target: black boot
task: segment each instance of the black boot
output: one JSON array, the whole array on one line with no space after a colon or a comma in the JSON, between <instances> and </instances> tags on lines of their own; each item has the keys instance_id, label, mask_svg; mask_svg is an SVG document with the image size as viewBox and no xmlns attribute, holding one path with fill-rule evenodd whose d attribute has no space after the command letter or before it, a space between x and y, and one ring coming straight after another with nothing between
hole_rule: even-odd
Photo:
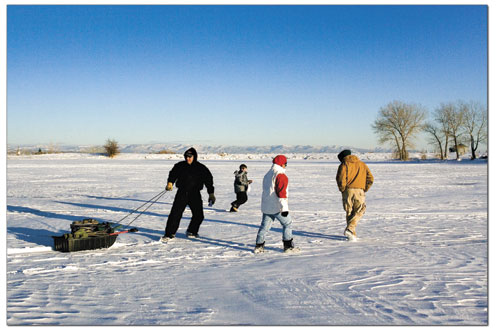
<instances>
[{"instance_id":1,"label":"black boot","mask_svg":"<svg viewBox=\"0 0 500 333\"><path fill-rule=\"evenodd\" d=\"M169 235L165 234L160 240L162 243L166 243L170 240L171 240L175 238L175 235Z\"/></svg>"},{"instance_id":2,"label":"black boot","mask_svg":"<svg viewBox=\"0 0 500 333\"><path fill-rule=\"evenodd\" d=\"M265 242L264 243L258 244L256 244L256 246L254 250L254 253L260 253L264 252L264 248Z\"/></svg>"},{"instance_id":3,"label":"black boot","mask_svg":"<svg viewBox=\"0 0 500 333\"><path fill-rule=\"evenodd\" d=\"M294 246L293 239L287 241L283 241L284 247L284 251L285 253L298 252L300 251L300 249Z\"/></svg>"}]
</instances>

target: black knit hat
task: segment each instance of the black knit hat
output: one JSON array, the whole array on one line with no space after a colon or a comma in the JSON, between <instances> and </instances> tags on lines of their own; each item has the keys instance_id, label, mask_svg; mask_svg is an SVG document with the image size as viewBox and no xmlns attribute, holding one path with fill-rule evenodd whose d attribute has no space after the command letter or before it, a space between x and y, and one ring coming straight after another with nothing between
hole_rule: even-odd
<instances>
[{"instance_id":1,"label":"black knit hat","mask_svg":"<svg viewBox=\"0 0 500 333\"><path fill-rule=\"evenodd\" d=\"M192 147L188 149L184 154L184 156L185 158L189 156L193 156L194 157L194 161L198 160L197 159L197 155L198 155L196 150L194 150L196 149Z\"/></svg>"},{"instance_id":2,"label":"black knit hat","mask_svg":"<svg viewBox=\"0 0 500 333\"><path fill-rule=\"evenodd\" d=\"M247 168L247 167L245 164L241 164L239 167L240 170L244 169L242 168Z\"/></svg>"},{"instance_id":3,"label":"black knit hat","mask_svg":"<svg viewBox=\"0 0 500 333\"><path fill-rule=\"evenodd\" d=\"M343 159L347 156L351 155L351 151L349 150L345 150L341 151L338 155L338 158L340 162L343 162Z\"/></svg>"}]
</instances>

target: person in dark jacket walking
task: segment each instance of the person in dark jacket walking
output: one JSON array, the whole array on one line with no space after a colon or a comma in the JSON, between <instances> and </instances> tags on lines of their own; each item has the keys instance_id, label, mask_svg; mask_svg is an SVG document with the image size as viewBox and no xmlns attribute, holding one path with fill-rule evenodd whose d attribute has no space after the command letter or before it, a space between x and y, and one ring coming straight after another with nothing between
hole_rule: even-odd
<instances>
[{"instance_id":1,"label":"person in dark jacket walking","mask_svg":"<svg viewBox=\"0 0 500 333\"><path fill-rule=\"evenodd\" d=\"M231 207L230 212L237 212L239 207L247 201L248 199L247 193L249 185L254 181L248 180L247 173L247 167L245 164L241 164L238 171L233 172L235 176L234 186L234 190L236 194L236 200L231 203Z\"/></svg>"},{"instance_id":2,"label":"person in dark jacket walking","mask_svg":"<svg viewBox=\"0 0 500 333\"><path fill-rule=\"evenodd\" d=\"M344 231L344 235L350 240L357 240L356 228L357 224L366 211L365 195L374 182L374 178L368 166L356 156L351 154L351 150L344 150L338 154L338 158L341 163L338 168L336 179L339 190L342 194L342 201L344 209L346 212L346 218L347 226Z\"/></svg>"},{"instance_id":3,"label":"person in dark jacket walking","mask_svg":"<svg viewBox=\"0 0 500 333\"><path fill-rule=\"evenodd\" d=\"M198 155L194 148L190 148L184 154L185 160L175 164L168 176L168 183L166 187L166 191L172 191L174 183L178 189L168 218L165 230L165 235L161 239L162 242L166 242L170 239L174 238L179 226L185 208L189 205L192 215L186 234L188 238L198 237L198 233L200 226L204 219L203 208L203 203L200 191L206 186L209 197L209 204L213 205L216 199L214 193L213 177L208 168L197 160Z\"/></svg>"}]
</instances>

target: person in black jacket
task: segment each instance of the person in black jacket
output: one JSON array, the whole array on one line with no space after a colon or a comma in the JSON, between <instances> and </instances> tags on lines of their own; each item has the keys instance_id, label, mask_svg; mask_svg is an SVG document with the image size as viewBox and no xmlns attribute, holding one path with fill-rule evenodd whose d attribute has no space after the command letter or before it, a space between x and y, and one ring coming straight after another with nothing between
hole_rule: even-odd
<instances>
[{"instance_id":1,"label":"person in black jacket","mask_svg":"<svg viewBox=\"0 0 500 333\"><path fill-rule=\"evenodd\" d=\"M213 178L211 173L207 167L197 161L197 153L194 148L190 148L184 154L185 161L176 163L170 172L168 178L167 191L173 191L173 183L178 188L167 222L165 230L165 234L160 241L166 242L170 239L174 238L179 226L185 208L189 205L192 213L192 217L186 233L188 238L198 237L198 232L201 224L204 218L203 209L203 203L200 191L206 186L209 197L209 205L213 205L216 199L214 193Z\"/></svg>"}]
</instances>

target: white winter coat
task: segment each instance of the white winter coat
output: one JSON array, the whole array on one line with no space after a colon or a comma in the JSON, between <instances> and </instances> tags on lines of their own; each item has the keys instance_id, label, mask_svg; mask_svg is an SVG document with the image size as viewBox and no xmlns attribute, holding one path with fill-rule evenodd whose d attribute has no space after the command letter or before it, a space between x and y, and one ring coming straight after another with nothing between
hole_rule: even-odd
<instances>
[{"instance_id":1,"label":"white winter coat","mask_svg":"<svg viewBox=\"0 0 500 333\"><path fill-rule=\"evenodd\" d=\"M263 188L261 204L261 211L265 214L276 214L282 212L288 211L288 179L285 173L285 169L277 164L273 164L272 168L270 169L264 177L262 187ZM277 192L276 184L278 177L280 184L284 186L278 194Z\"/></svg>"}]
</instances>

